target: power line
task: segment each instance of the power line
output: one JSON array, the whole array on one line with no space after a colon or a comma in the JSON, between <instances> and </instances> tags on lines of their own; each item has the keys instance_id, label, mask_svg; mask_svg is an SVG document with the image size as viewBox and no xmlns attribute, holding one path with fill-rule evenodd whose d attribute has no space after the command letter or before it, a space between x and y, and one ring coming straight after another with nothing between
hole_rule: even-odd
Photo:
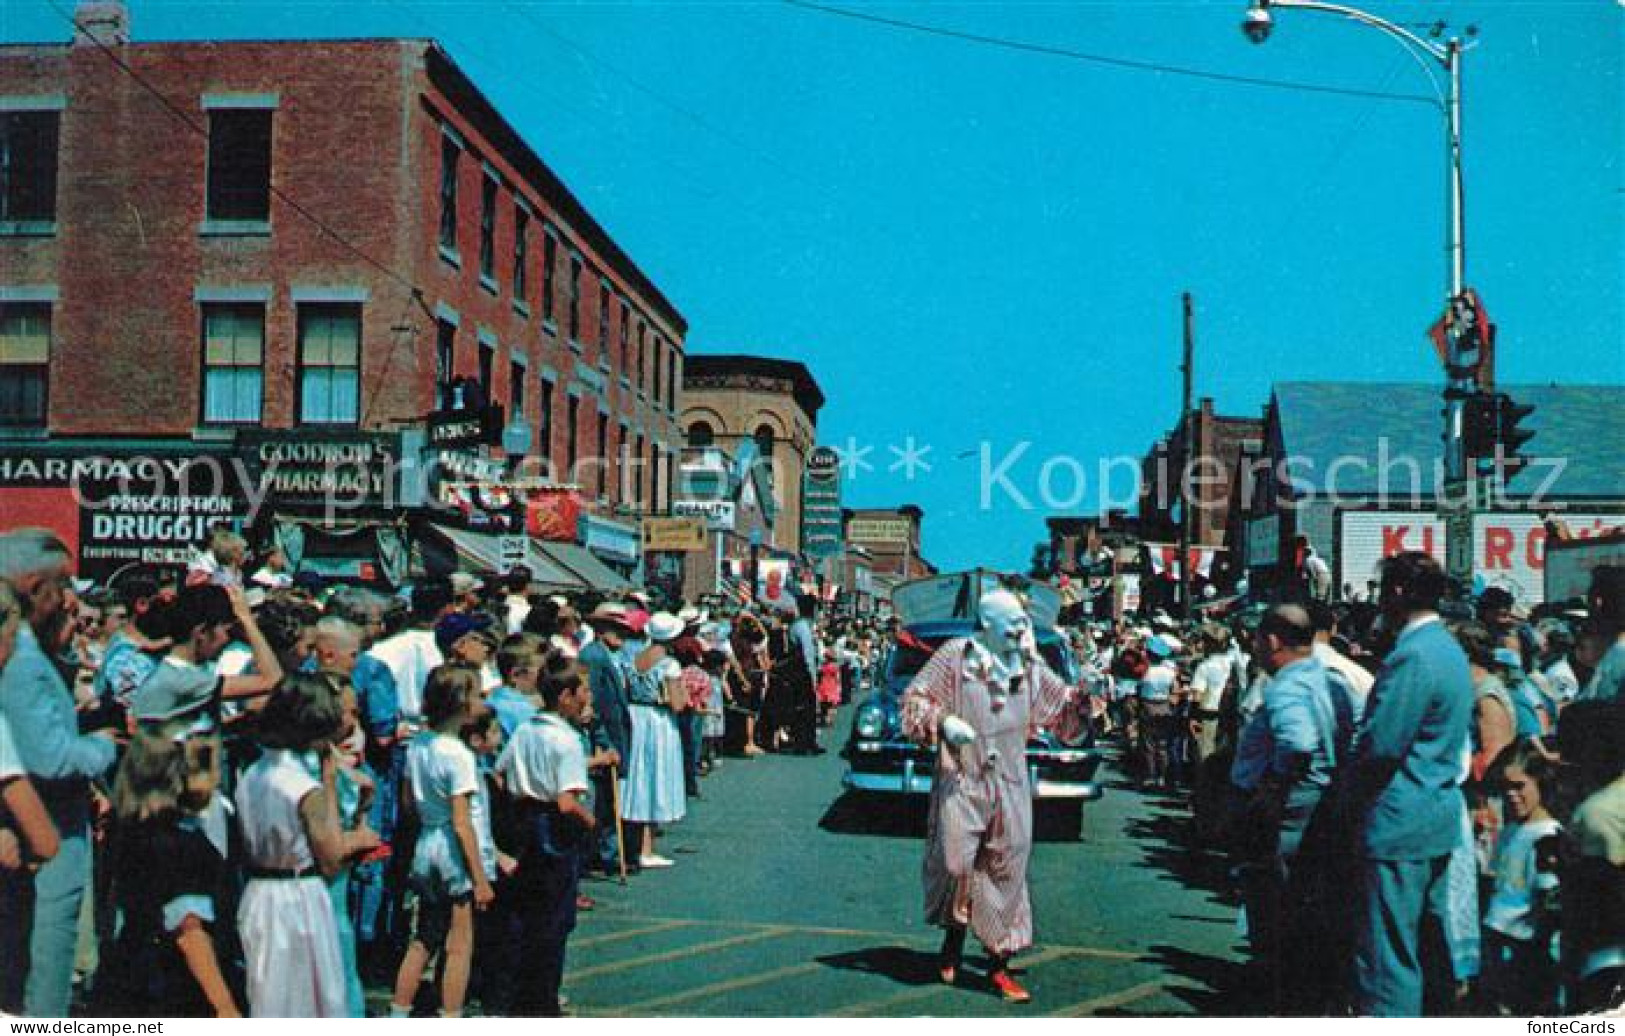
<instances>
[{"instance_id":1,"label":"power line","mask_svg":"<svg viewBox=\"0 0 1625 1036\"><path fill-rule=\"evenodd\" d=\"M1025 53L1036 54L1116 68L1266 88L1438 106L1436 99L1421 95L1338 87L1287 80L1245 76L1086 52L1054 45L1037 43L958 30L832 6L807 0L780 0L788 6L899 30Z\"/></svg>"},{"instance_id":2,"label":"power line","mask_svg":"<svg viewBox=\"0 0 1625 1036\"><path fill-rule=\"evenodd\" d=\"M502 0L502 4L531 25L591 63L599 66L649 98L743 152L771 166L782 173L804 183L809 183L804 176L786 164L754 147L751 143L665 95L609 61L600 57L573 40L535 18L523 7L508 0Z\"/></svg>"}]
</instances>

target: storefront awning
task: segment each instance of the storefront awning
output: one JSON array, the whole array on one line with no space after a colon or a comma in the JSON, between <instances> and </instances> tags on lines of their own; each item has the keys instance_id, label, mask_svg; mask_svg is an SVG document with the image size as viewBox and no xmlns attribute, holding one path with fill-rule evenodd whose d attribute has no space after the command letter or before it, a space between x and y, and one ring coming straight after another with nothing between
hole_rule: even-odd
<instances>
[{"instance_id":1,"label":"storefront awning","mask_svg":"<svg viewBox=\"0 0 1625 1036\"><path fill-rule=\"evenodd\" d=\"M455 549L462 565L470 571L489 574L501 574L508 570L502 559L502 537L495 535L436 525L433 529L445 538ZM527 538L527 549L524 563L532 570L534 587L545 590L577 591L587 589L590 583L543 552L538 541Z\"/></svg>"},{"instance_id":2,"label":"storefront awning","mask_svg":"<svg viewBox=\"0 0 1625 1036\"><path fill-rule=\"evenodd\" d=\"M626 578L607 566L584 547L568 543L544 541L533 541L534 545L558 566L573 574L590 589L604 593L613 593L633 589L634 585Z\"/></svg>"}]
</instances>

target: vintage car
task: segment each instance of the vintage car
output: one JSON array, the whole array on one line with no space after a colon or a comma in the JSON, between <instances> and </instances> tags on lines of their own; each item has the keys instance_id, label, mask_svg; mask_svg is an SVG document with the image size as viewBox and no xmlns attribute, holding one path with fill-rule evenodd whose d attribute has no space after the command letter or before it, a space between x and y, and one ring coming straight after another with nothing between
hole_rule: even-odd
<instances>
[{"instance_id":1,"label":"vintage car","mask_svg":"<svg viewBox=\"0 0 1625 1036\"><path fill-rule=\"evenodd\" d=\"M965 611L971 594L960 592L958 606L913 609L914 613L941 616L913 621L908 609L899 609L901 624L881 663L876 691L856 708L848 741L842 753L849 766L842 783L850 792L921 796L931 790L936 751L909 741L900 731L899 702L911 679L941 645L954 638L972 635L975 625L971 617L952 614ZM1027 745L1027 762L1035 802L1073 803L1081 815L1082 802L1101 799L1104 791L1095 777L1103 759L1088 733L1080 744L1066 745L1048 731L1039 730ZM1077 683L1079 673L1066 639L1044 621L1049 617L1039 608L1033 608L1039 652L1051 668L1067 683ZM897 596L899 604L908 597L899 586ZM981 586L980 578L970 585Z\"/></svg>"}]
</instances>

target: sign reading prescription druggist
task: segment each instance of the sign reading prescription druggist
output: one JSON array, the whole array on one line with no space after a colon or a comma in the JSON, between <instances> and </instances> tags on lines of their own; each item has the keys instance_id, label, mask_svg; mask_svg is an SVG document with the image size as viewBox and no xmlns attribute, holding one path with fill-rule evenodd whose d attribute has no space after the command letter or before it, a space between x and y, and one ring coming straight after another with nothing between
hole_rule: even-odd
<instances>
[{"instance_id":1,"label":"sign reading prescription druggist","mask_svg":"<svg viewBox=\"0 0 1625 1036\"><path fill-rule=\"evenodd\" d=\"M1383 559L1405 551L1424 551L1444 563L1446 547L1445 524L1430 512L1344 512L1341 516L1338 555L1340 583L1358 593L1365 592L1368 581L1379 580L1378 567ZM1486 586L1501 586L1512 592L1521 604L1532 605L1544 602L1545 530L1538 517L1527 513L1492 513L1473 516L1472 577ZM1575 535L1581 538L1622 522L1621 516L1559 513Z\"/></svg>"}]
</instances>

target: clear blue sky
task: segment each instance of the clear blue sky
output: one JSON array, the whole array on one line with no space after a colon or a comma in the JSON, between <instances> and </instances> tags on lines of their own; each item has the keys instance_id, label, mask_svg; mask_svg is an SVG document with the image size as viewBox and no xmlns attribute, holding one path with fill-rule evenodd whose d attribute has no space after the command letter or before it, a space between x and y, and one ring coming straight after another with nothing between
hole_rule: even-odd
<instances>
[{"instance_id":1,"label":"clear blue sky","mask_svg":"<svg viewBox=\"0 0 1625 1036\"><path fill-rule=\"evenodd\" d=\"M1094 510L1097 457L1141 454L1177 418L1181 291L1197 296L1197 389L1229 413L1258 414L1273 380L1437 380L1424 332L1443 304L1444 168L1440 114L1423 104L1253 86L1096 64L910 33L779 4L134 1L136 39L436 36L691 321L690 351L745 351L803 359L830 397L818 424L824 442L872 444L877 467L846 484L849 504L917 503L927 511L925 554L942 565L1025 564L1046 512L1018 508L1003 493L980 507L978 447L988 441L995 462L1023 440L1033 444L1010 478L1037 505L1039 463L1055 454L1074 458L1092 480L1079 510ZM1479 44L1465 63L1469 275L1498 323L1501 381L1625 382L1625 171L1625 6L1606 0L1418 4L1370 0L1370 10L1402 23L1477 25ZM1134 61L1375 92L1432 95L1422 69L1382 35L1325 14L1281 10L1271 42L1253 47L1238 32L1244 1L1102 3L863 4L867 13ZM0 39L66 39L66 24L41 0L0 0ZM912 480L886 469L912 434L933 469ZM1064 468L1054 468L1056 494L1073 496Z\"/></svg>"}]
</instances>

